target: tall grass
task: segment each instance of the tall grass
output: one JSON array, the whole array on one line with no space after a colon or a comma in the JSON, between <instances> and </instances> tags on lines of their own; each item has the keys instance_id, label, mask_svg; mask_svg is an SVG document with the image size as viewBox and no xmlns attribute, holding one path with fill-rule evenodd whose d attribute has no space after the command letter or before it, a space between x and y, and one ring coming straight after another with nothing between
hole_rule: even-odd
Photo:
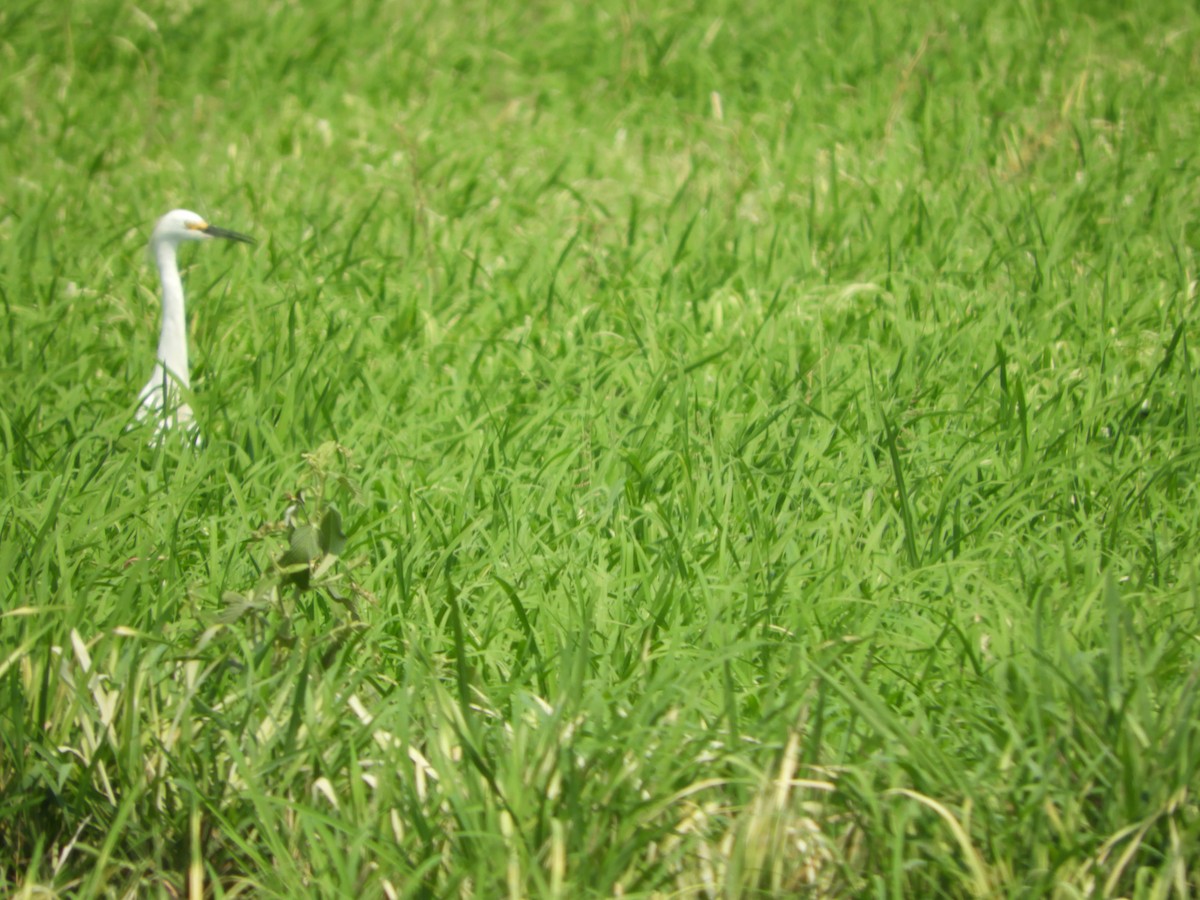
<instances>
[{"instance_id":1,"label":"tall grass","mask_svg":"<svg viewBox=\"0 0 1200 900\"><path fill-rule=\"evenodd\" d=\"M914 11L871 4L532 4L363 2L239 7L88 0L66 7L29 3L0 12L0 368L0 888L16 896L1041 896L1189 896L1197 889L1198 461L1196 318L1200 23L1194 4L982 4ZM202 449L152 438L134 419L136 391L152 367L158 288L142 249L154 216L180 205L259 238L256 249L211 247L184 258ZM337 508L346 545L326 525L311 573L279 566L301 530Z\"/></svg>"}]
</instances>

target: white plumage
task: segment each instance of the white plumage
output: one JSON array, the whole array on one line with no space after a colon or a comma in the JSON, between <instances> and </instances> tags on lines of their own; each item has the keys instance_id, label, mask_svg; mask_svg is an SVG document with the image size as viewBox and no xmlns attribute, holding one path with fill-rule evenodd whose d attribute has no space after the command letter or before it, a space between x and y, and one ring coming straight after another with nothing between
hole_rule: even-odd
<instances>
[{"instance_id":1,"label":"white plumage","mask_svg":"<svg viewBox=\"0 0 1200 900\"><path fill-rule=\"evenodd\" d=\"M189 241L204 241L216 238L250 243L254 241L246 235L209 225L204 218L188 210L176 209L158 219L148 246L160 274L162 290L162 324L155 368L151 377L139 395L138 419L154 419L159 430L180 426L194 431L193 413L189 405L182 399L180 389L190 389L190 377L184 293L177 261L177 250L180 244Z\"/></svg>"}]
</instances>

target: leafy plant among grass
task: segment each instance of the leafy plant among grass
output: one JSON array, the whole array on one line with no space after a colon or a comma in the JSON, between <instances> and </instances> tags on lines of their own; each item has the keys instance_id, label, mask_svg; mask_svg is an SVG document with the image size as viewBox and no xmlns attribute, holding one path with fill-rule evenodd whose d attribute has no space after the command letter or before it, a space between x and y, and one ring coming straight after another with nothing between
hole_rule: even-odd
<instances>
[{"instance_id":1,"label":"leafy plant among grass","mask_svg":"<svg viewBox=\"0 0 1200 900\"><path fill-rule=\"evenodd\" d=\"M922 10L851 4L394 4L210 7L89 0L64 8L31 3L0 11L0 368L0 886L5 894L92 896L1189 896L1197 890L1198 472L1196 290L1200 47L1195 5L956 4ZM133 414L157 329L156 282L141 250L155 215L181 205L239 224L261 239L252 253L186 255L195 408L206 446L151 442Z\"/></svg>"}]
</instances>

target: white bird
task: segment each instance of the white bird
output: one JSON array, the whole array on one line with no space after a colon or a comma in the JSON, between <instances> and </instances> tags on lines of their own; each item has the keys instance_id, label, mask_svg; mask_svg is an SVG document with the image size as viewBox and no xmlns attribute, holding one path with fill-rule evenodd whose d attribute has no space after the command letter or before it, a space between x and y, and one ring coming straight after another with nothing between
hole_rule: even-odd
<instances>
[{"instance_id":1,"label":"white bird","mask_svg":"<svg viewBox=\"0 0 1200 900\"><path fill-rule=\"evenodd\" d=\"M218 238L254 244L254 240L246 235L209 225L199 214L178 208L161 217L156 224L149 243L149 248L159 272L162 289L162 325L154 373L139 394L138 420L154 419L158 431L182 425L190 431L194 429L192 409L180 396L180 388L190 390L190 381L184 293L177 261L177 250L180 243Z\"/></svg>"}]
</instances>

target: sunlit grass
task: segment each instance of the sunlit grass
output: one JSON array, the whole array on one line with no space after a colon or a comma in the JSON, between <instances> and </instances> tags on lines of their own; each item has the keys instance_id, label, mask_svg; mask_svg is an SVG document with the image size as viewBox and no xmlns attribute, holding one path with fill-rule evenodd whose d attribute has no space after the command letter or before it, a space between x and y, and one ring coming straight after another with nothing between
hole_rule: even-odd
<instances>
[{"instance_id":1,"label":"sunlit grass","mask_svg":"<svg viewBox=\"0 0 1200 900\"><path fill-rule=\"evenodd\" d=\"M1200 58L1196 9L1179 2L1133 12L960 2L950 11L911 12L858 4L496 7L485 3L212 7L90 2L0 11L0 370L0 887L19 896L547 896L1185 896L1196 889L1199 482L1195 332ZM154 217L179 205L257 237L257 247L184 255L200 451L134 427L135 395L152 367L159 301L144 247ZM336 505L348 540L321 543L307 592L279 564L298 525L321 526Z\"/></svg>"}]
</instances>

